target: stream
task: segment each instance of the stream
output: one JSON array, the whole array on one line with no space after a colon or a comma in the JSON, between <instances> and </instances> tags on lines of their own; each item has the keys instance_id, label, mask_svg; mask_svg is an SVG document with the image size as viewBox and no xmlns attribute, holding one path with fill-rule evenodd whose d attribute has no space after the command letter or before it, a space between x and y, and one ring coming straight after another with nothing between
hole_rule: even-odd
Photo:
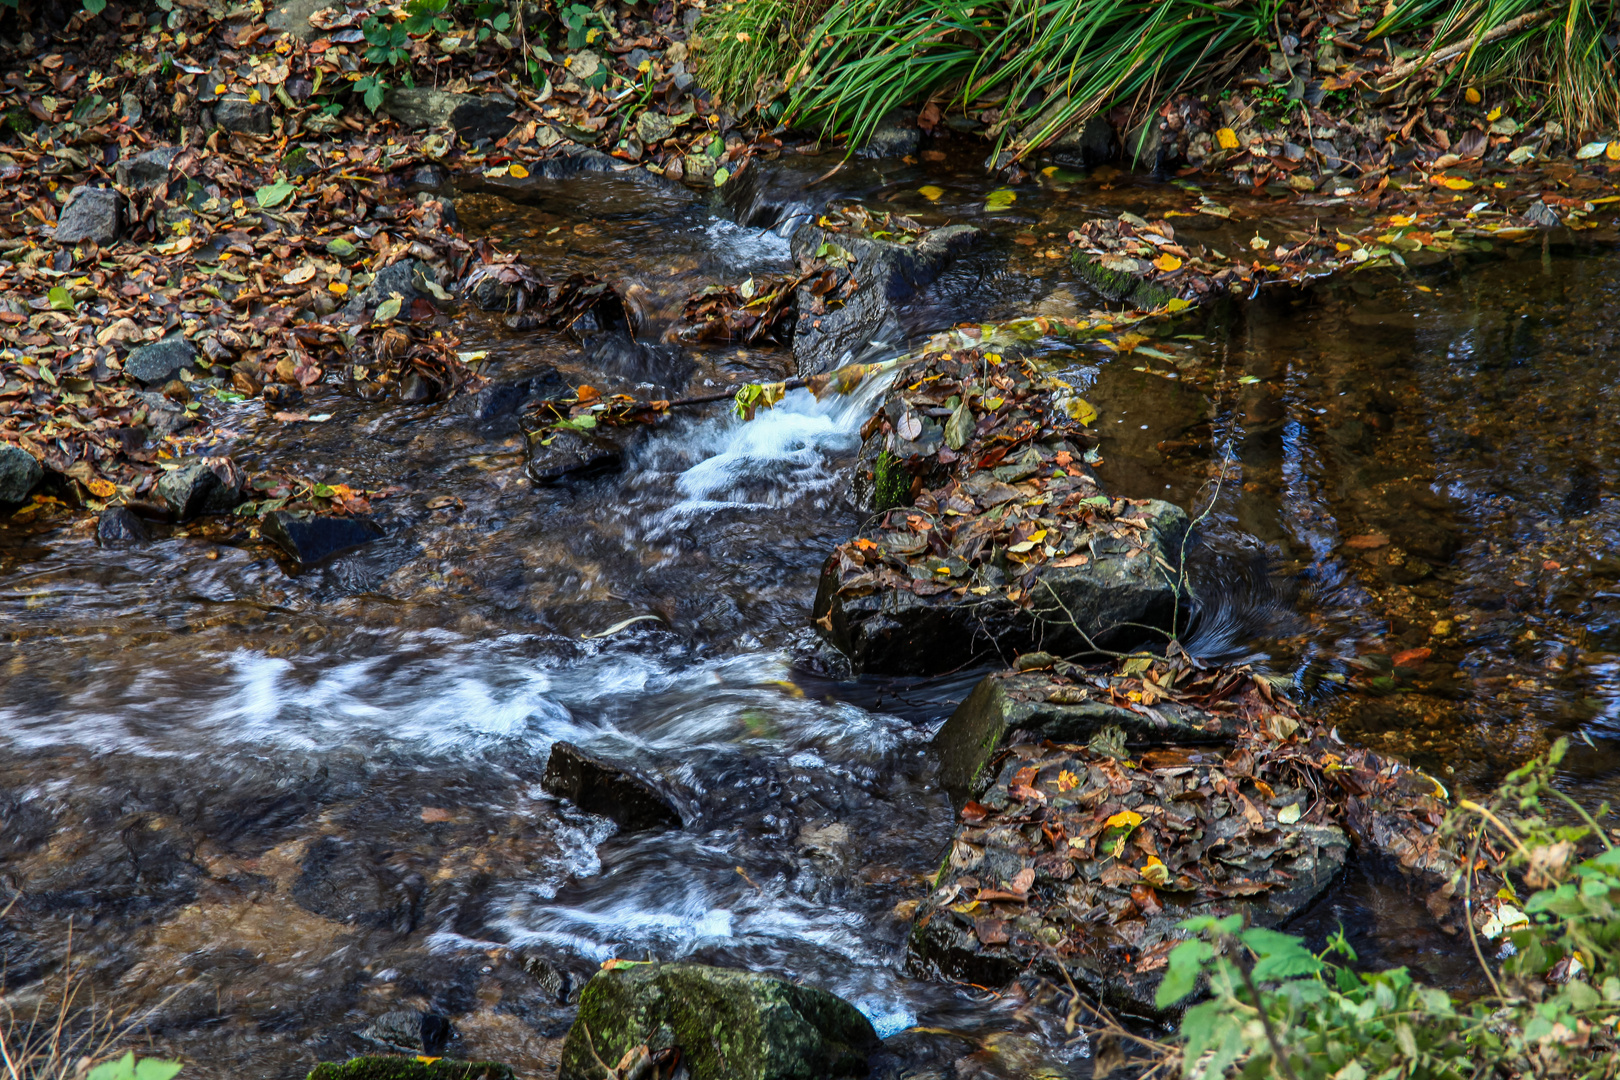
<instances>
[{"instance_id":1,"label":"stream","mask_svg":"<svg viewBox=\"0 0 1620 1080\"><path fill-rule=\"evenodd\" d=\"M919 1023L962 1033L956 1076L1089 1076L1088 1050L1028 1002L909 971L897 903L922 896L953 828L927 741L983 670L932 679L831 679L807 661L810 604L825 554L860 526L846 482L874 390L819 402L800 390L747 424L720 407L670 419L636 447L621 474L540 489L527 479L516 410L528 385L587 382L607 392L697 393L795 374L785 347L652 348L692 291L789 267L787 233L831 198L979 225L991 234L905 309L901 338L872 346L882 356L948 324L1105 307L1054 249L1073 225L1097 214L1158 216L1189 201L1187 186L1103 169L1035 177L1006 213L984 213L990 182L968 153L958 162L856 162L808 189L837 159L783 157L745 204L616 174L466 189L456 203L467 236L490 236L550 274L591 271L627 284L641 313L638 342L508 330L494 314L458 315L464 348L484 350L489 389L441 403L367 402L340 385L311 387L306 409L326 422L278 423L257 400L229 407L215 453L373 491L386 538L300 573L242 524L156 526L149 545L100 548L93 518L40 515L0 522L0 961L11 998L54 994L69 963L157 1050L186 1059L186 1077L301 1078L315 1062L367 1051L366 1024L393 1008L438 1010L457 1025L451 1055L507 1061L523 1076L552 1076L578 989L604 959L687 958L766 971L829 989L858 1005L885 1037ZM1463 794L1481 789L1562 734L1574 738L1565 779L1588 802L1620 799L1620 508L1617 501L1620 261L1612 247L1556 229L1539 240L1215 304L1149 330L1148 352L1048 343L1043 360L1098 407L1104 485L1118 495L1162 498L1201 513L1192 653L1294 674L1306 702L1348 741L1409 759ZM1366 964L1407 965L1438 986L1477 991L1480 977L1395 868L1362 859L1290 928L1319 941L1342 926ZM540 790L549 747L560 739L658 776L681 792L686 829L626 835ZM1308 211L1258 194L1207 190L1232 207L1231 235L1282 227Z\"/></svg>"}]
</instances>

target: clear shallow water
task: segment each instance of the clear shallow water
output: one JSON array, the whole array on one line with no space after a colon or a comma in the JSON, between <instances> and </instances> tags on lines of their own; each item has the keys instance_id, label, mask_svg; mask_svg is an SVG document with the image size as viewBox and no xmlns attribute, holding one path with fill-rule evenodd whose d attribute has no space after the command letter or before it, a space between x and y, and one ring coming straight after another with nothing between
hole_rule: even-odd
<instances>
[{"instance_id":1,"label":"clear shallow water","mask_svg":"<svg viewBox=\"0 0 1620 1080\"><path fill-rule=\"evenodd\" d=\"M26 994L73 948L121 1003L152 1010L146 1029L202 1076L301 1076L311 1062L364 1049L354 1032L388 1007L436 1008L457 1018L460 1053L496 1056L544 1076L572 1012L533 976L536 957L582 980L605 957L686 957L756 967L837 990L887 1029L917 1021L963 1032L971 1069L1027 1075L1030 1059L994 1049L1019 1044L1059 1071L1085 1069L1039 1011L908 973L896 903L919 897L950 835L949 809L933 784L926 738L974 681L827 683L791 664L825 552L859 526L843 487L869 400L814 401L801 391L747 425L719 411L678 419L640 446L622 476L538 492L526 481L513 418L477 419L466 401L404 407L321 390L328 425L277 426L243 406L227 449L251 469L273 462L323 480L398 490L376 504L389 537L326 566L293 575L239 523L165 529L144 549L102 551L84 524L45 515L1 530L0 857L12 910L0 928L10 984ZM1182 320L1153 344L1172 361L1092 349L1050 355L1100 409L1105 482L1122 494L1207 506L1197 649L1297 672L1345 737L1411 756L1466 792L1565 732L1592 738L1570 762L1571 779L1600 796L1615 789L1620 592L1615 585L1615 353L1607 302L1620 288L1612 251L1557 244L1393 275L1362 275ZM656 311L697 284L780 267L786 250L779 232L738 225L686 197L589 177L522 205L478 195L461 201L469 231L504 235L556 269L607 268L644 286ZM1095 301L1061 264L1032 262L1009 233L1060 230L1112 200L1141 214L1187 194L1149 184L1026 191L990 241L911 312L915 326ZM1345 923L1362 954L1465 989L1471 977L1397 876L1361 865L1300 921L1315 936ZM539 790L546 753L561 738L675 784L691 825L678 832L623 837ZM565 337L519 334L474 315L465 336L493 353L492 379L512 381L553 365L571 380L624 389ZM692 390L790 373L783 351L722 349L696 354ZM845 183L904 205L924 171L866 165ZM987 185L942 171L951 214L969 213ZM642 614L656 616L606 638L587 637Z\"/></svg>"}]
</instances>

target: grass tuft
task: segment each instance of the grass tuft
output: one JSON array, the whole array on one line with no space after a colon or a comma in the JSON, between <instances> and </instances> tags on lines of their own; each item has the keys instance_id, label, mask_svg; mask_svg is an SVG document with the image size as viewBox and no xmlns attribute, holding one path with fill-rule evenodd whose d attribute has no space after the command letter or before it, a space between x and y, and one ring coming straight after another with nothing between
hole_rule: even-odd
<instances>
[{"instance_id":1,"label":"grass tuft","mask_svg":"<svg viewBox=\"0 0 1620 1080\"><path fill-rule=\"evenodd\" d=\"M693 71L702 84L734 108L763 104L779 96L791 68L800 55L808 32L833 0L730 0L707 10L697 26L692 55Z\"/></svg>"}]
</instances>

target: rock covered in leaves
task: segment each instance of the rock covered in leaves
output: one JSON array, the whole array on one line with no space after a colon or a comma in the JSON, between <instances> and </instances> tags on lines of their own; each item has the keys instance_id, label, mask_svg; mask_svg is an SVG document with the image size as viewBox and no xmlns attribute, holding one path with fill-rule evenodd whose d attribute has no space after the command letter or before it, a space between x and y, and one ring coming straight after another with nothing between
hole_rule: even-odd
<instances>
[{"instance_id":1,"label":"rock covered in leaves","mask_svg":"<svg viewBox=\"0 0 1620 1080\"><path fill-rule=\"evenodd\" d=\"M578 1017L565 1042L558 1080L600 1080L622 1063L627 1067L617 1075L652 1075L652 1062L678 1057L692 1080L816 1080L867 1075L867 1057L880 1043L869 1021L853 1006L829 992L752 972L686 963L628 963L616 960L590 980L581 995ZM633 1071L641 1057L649 1062L643 1071Z\"/></svg>"},{"instance_id":2,"label":"rock covered in leaves","mask_svg":"<svg viewBox=\"0 0 1620 1080\"><path fill-rule=\"evenodd\" d=\"M899 370L894 389L864 430L869 446L878 445L870 485L912 505L887 510L862 535L836 548L824 567L812 617L819 631L861 671L921 674L951 670L982 655L1044 646L1068 655L1140 638L1140 626L1170 626L1177 604L1181 549L1191 524L1182 510L1168 503L1110 498L1084 463L1085 428L1096 412L1066 384L1040 374L1031 364L968 346L954 351L931 352Z\"/></svg>"},{"instance_id":3,"label":"rock covered in leaves","mask_svg":"<svg viewBox=\"0 0 1620 1080\"><path fill-rule=\"evenodd\" d=\"M901 214L873 215L860 206L833 211L796 230L791 241L793 257L805 271L824 263L830 272L811 277L798 286L798 318L794 333L794 354L801 377L827 372L857 358L875 338L898 331L898 304L933 282L960 253L973 245L983 233L969 224L928 229Z\"/></svg>"},{"instance_id":4,"label":"rock covered in leaves","mask_svg":"<svg viewBox=\"0 0 1620 1080\"><path fill-rule=\"evenodd\" d=\"M0 504L20 502L27 498L43 478L43 470L38 460L24 448L8 443L0 443Z\"/></svg>"}]
</instances>

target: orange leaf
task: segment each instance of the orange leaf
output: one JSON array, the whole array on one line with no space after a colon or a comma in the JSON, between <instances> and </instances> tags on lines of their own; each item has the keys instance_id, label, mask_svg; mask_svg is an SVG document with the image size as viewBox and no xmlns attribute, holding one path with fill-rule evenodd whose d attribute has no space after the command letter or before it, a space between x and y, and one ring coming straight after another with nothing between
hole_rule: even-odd
<instances>
[{"instance_id":1,"label":"orange leaf","mask_svg":"<svg viewBox=\"0 0 1620 1080\"><path fill-rule=\"evenodd\" d=\"M1166 273L1173 272L1180 269L1182 265L1182 260L1174 256L1167 254L1163 254L1153 261L1153 265L1158 269Z\"/></svg>"}]
</instances>

